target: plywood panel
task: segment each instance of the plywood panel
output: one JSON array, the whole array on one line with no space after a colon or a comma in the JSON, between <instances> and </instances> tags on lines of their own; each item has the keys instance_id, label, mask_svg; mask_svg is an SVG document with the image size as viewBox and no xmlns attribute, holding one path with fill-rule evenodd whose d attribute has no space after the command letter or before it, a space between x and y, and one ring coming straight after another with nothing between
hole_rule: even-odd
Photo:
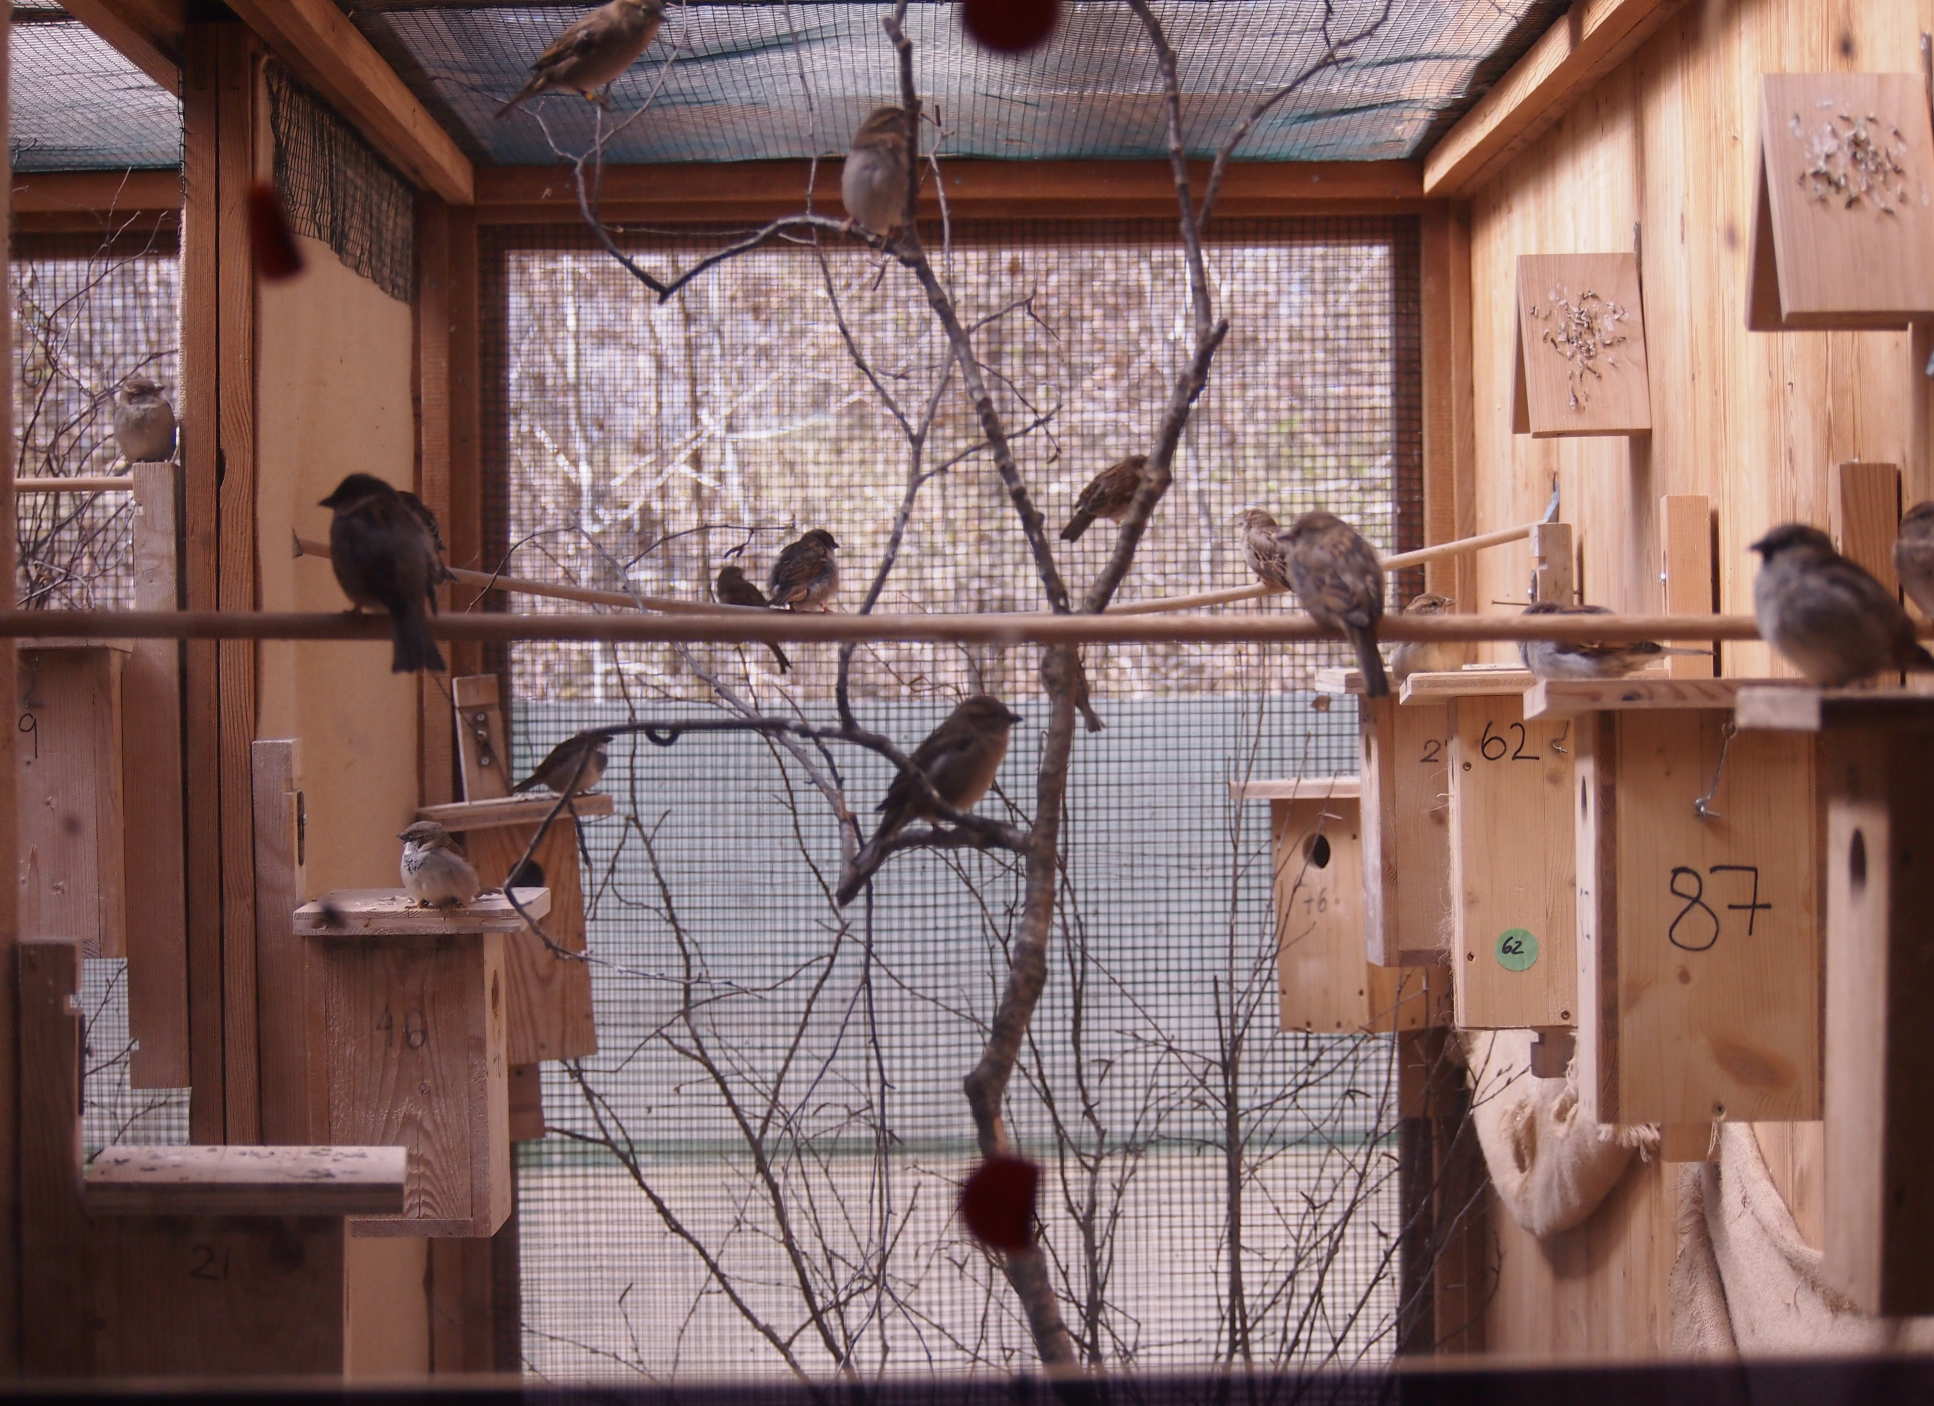
<instances>
[{"instance_id":1,"label":"plywood panel","mask_svg":"<svg viewBox=\"0 0 1934 1406\"><path fill-rule=\"evenodd\" d=\"M1624 434L1650 429L1650 410L1645 351L1645 331L1637 257L1628 253L1523 255L1518 260L1517 293L1520 369L1515 378L1525 399L1513 422L1537 437Z\"/></svg>"},{"instance_id":2,"label":"plywood panel","mask_svg":"<svg viewBox=\"0 0 1934 1406\"><path fill-rule=\"evenodd\" d=\"M1358 699L1360 722L1365 891L1364 927L1366 954L1373 963L1384 966L1429 965L1441 962L1448 946L1450 921L1449 767L1450 707L1446 704L1403 705L1391 700Z\"/></svg>"},{"instance_id":3,"label":"plywood panel","mask_svg":"<svg viewBox=\"0 0 1934 1406\"><path fill-rule=\"evenodd\" d=\"M566 818L549 829L531 856L541 875L519 881L548 886L552 895L552 910L542 919L544 938L528 928L504 936L507 996L507 1056L512 1065L588 1056L597 1052L589 964L571 955L587 950L577 827ZM536 827L514 826L466 831L461 839L485 886L501 885L523 857Z\"/></svg>"}]
</instances>

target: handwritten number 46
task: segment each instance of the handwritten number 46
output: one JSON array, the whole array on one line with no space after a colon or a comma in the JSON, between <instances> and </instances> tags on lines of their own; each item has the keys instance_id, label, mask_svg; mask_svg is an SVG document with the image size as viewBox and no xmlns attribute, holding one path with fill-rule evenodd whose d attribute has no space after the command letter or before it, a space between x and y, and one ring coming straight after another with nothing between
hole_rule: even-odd
<instances>
[{"instance_id":1,"label":"handwritten number 46","mask_svg":"<svg viewBox=\"0 0 1934 1406\"><path fill-rule=\"evenodd\" d=\"M1671 944L1686 951L1703 951L1713 947L1721 934L1721 921L1717 912L1704 901L1705 880L1697 869L1675 865L1669 873L1668 888L1674 896L1686 901L1685 906L1671 921L1666 934ZM1748 875L1750 880L1748 902L1724 904L1728 912L1744 911L1748 914L1746 936L1752 937L1757 911L1771 911L1772 904L1759 902L1759 870L1757 865L1724 864L1709 866L1709 874L1736 872Z\"/></svg>"}]
</instances>

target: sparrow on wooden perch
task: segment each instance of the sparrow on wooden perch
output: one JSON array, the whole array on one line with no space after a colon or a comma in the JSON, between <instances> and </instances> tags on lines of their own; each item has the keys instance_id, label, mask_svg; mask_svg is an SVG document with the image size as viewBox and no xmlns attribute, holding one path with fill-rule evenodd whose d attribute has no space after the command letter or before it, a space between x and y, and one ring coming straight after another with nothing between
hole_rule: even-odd
<instances>
[{"instance_id":1,"label":"sparrow on wooden perch","mask_svg":"<svg viewBox=\"0 0 1934 1406\"><path fill-rule=\"evenodd\" d=\"M391 616L393 643L392 672L422 669L443 670L446 665L428 629L428 603L438 567L434 544L423 523L392 486L371 475L356 472L345 477L331 495L319 502L333 511L330 538L331 564L338 581L354 608L381 607Z\"/></svg>"},{"instance_id":2,"label":"sparrow on wooden perch","mask_svg":"<svg viewBox=\"0 0 1934 1406\"><path fill-rule=\"evenodd\" d=\"M1845 686L1889 669L1934 669L1934 658L1916 642L1912 623L1897 598L1861 566L1838 553L1826 533L1805 524L1790 523L1777 526L1750 546L1763 559L1754 586L1755 611L1761 635L1812 683L1828 688Z\"/></svg>"},{"instance_id":3,"label":"sparrow on wooden perch","mask_svg":"<svg viewBox=\"0 0 1934 1406\"><path fill-rule=\"evenodd\" d=\"M453 837L440 823L429 820L419 820L400 832L399 837L403 842L400 870L402 885L419 906L445 908L467 905L475 899L481 888L478 873L464 856Z\"/></svg>"},{"instance_id":4,"label":"sparrow on wooden perch","mask_svg":"<svg viewBox=\"0 0 1934 1406\"><path fill-rule=\"evenodd\" d=\"M1124 458L1105 469L1088 483L1078 499L1072 515L1060 534L1062 541L1077 541L1097 517L1119 522L1126 514L1140 486L1147 463L1147 456L1138 454Z\"/></svg>"},{"instance_id":5,"label":"sparrow on wooden perch","mask_svg":"<svg viewBox=\"0 0 1934 1406\"><path fill-rule=\"evenodd\" d=\"M909 759L913 767L926 777L941 800L955 811L970 811L989 789L1007 750L1012 725L1023 719L990 694L976 694L963 701L921 742ZM904 771L896 776L876 810L883 814L877 830L858 855L835 897L842 907L856 895L884 860L886 844L912 820L937 818L922 788Z\"/></svg>"},{"instance_id":6,"label":"sparrow on wooden perch","mask_svg":"<svg viewBox=\"0 0 1934 1406\"><path fill-rule=\"evenodd\" d=\"M834 553L839 545L828 531L815 529L788 545L776 559L770 573L767 590L771 608L798 610L814 608L829 609L825 604L838 586L838 568Z\"/></svg>"},{"instance_id":7,"label":"sparrow on wooden perch","mask_svg":"<svg viewBox=\"0 0 1934 1406\"><path fill-rule=\"evenodd\" d=\"M1314 511L1301 516L1277 538L1287 562L1291 584L1301 606L1317 623L1343 631L1355 649L1366 698L1386 697L1390 690L1374 633L1384 608L1384 575L1373 547L1351 527L1329 512Z\"/></svg>"},{"instance_id":8,"label":"sparrow on wooden perch","mask_svg":"<svg viewBox=\"0 0 1934 1406\"><path fill-rule=\"evenodd\" d=\"M754 583L750 582L736 563L728 563L720 568L714 586L714 597L720 603L746 607L769 608L770 602ZM767 646L782 673L790 671L790 660L776 642L768 642Z\"/></svg>"},{"instance_id":9,"label":"sparrow on wooden perch","mask_svg":"<svg viewBox=\"0 0 1934 1406\"><path fill-rule=\"evenodd\" d=\"M1893 557L1898 576L1907 594L1924 614L1934 618L1934 501L1923 501L1910 508L1902 518Z\"/></svg>"},{"instance_id":10,"label":"sparrow on wooden perch","mask_svg":"<svg viewBox=\"0 0 1934 1406\"><path fill-rule=\"evenodd\" d=\"M1259 509L1250 509L1241 514L1240 521L1243 531L1243 547L1245 560L1251 570L1262 583L1280 591L1287 591L1290 587L1285 549L1279 539L1280 526L1272 515Z\"/></svg>"},{"instance_id":11,"label":"sparrow on wooden perch","mask_svg":"<svg viewBox=\"0 0 1934 1406\"><path fill-rule=\"evenodd\" d=\"M850 219L876 235L887 236L906 223L912 145L905 109L891 105L874 108L857 128L841 173L841 199Z\"/></svg>"},{"instance_id":12,"label":"sparrow on wooden perch","mask_svg":"<svg viewBox=\"0 0 1934 1406\"><path fill-rule=\"evenodd\" d=\"M596 786L607 766L609 736L601 732L581 732L566 738L554 746L538 764L531 774L511 789L520 793L542 787L558 795L586 793Z\"/></svg>"},{"instance_id":13,"label":"sparrow on wooden perch","mask_svg":"<svg viewBox=\"0 0 1934 1406\"><path fill-rule=\"evenodd\" d=\"M1389 676L1399 684L1414 673L1457 671L1473 660L1474 641L1406 641L1396 646L1390 661ZM1454 602L1442 595L1426 592L1414 597L1401 613L1413 617L1435 617L1454 612Z\"/></svg>"},{"instance_id":14,"label":"sparrow on wooden perch","mask_svg":"<svg viewBox=\"0 0 1934 1406\"><path fill-rule=\"evenodd\" d=\"M1664 655L1711 655L1710 649L1665 646L1653 641L1614 643L1538 640L1521 640L1518 645L1524 666L1538 679L1609 679L1625 677ZM1613 612L1602 606L1538 600L1527 607L1524 615L1608 615Z\"/></svg>"},{"instance_id":15,"label":"sparrow on wooden perch","mask_svg":"<svg viewBox=\"0 0 1934 1406\"><path fill-rule=\"evenodd\" d=\"M112 428L118 451L127 463L166 462L172 458L175 447L177 426L173 408L156 383L138 374L129 378L113 393Z\"/></svg>"},{"instance_id":16,"label":"sparrow on wooden perch","mask_svg":"<svg viewBox=\"0 0 1934 1406\"><path fill-rule=\"evenodd\" d=\"M630 67L656 37L664 15L664 0L612 0L567 26L531 65L531 76L517 94L495 112L501 119L532 97L551 90L574 90L590 100L603 101L601 91Z\"/></svg>"}]
</instances>

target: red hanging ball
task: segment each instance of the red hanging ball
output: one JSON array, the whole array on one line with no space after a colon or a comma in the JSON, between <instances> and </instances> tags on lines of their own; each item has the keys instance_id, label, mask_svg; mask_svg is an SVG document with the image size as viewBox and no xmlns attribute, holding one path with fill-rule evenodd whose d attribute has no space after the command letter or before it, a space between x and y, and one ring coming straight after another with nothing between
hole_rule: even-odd
<instances>
[{"instance_id":1,"label":"red hanging ball","mask_svg":"<svg viewBox=\"0 0 1934 1406\"><path fill-rule=\"evenodd\" d=\"M1027 51L1044 42L1054 30L1059 19L1060 0L962 0L962 22L966 32L981 45L997 52L1013 54Z\"/></svg>"},{"instance_id":2,"label":"red hanging ball","mask_svg":"<svg viewBox=\"0 0 1934 1406\"><path fill-rule=\"evenodd\" d=\"M1032 1244L1040 1169L1029 1160L1013 1156L998 1156L987 1159L969 1175L961 1190L958 1214L973 1238L1002 1252L1017 1252Z\"/></svg>"},{"instance_id":3,"label":"red hanging ball","mask_svg":"<svg viewBox=\"0 0 1934 1406\"><path fill-rule=\"evenodd\" d=\"M304 258L285 217L278 194L272 184L258 183L249 188L247 203L247 222L255 266L261 277L268 281L280 281L300 273L304 265Z\"/></svg>"}]
</instances>

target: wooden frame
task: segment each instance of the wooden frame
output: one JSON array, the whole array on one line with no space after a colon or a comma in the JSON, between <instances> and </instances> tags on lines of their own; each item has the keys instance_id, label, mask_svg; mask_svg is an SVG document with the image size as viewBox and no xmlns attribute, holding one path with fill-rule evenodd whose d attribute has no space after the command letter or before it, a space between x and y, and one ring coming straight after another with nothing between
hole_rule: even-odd
<instances>
[{"instance_id":1,"label":"wooden frame","mask_svg":"<svg viewBox=\"0 0 1934 1406\"><path fill-rule=\"evenodd\" d=\"M1517 350L1513 414L1514 430L1538 438L1645 433L1651 428L1644 336L1644 317L1637 255L1626 253L1519 256L1517 264Z\"/></svg>"}]
</instances>

